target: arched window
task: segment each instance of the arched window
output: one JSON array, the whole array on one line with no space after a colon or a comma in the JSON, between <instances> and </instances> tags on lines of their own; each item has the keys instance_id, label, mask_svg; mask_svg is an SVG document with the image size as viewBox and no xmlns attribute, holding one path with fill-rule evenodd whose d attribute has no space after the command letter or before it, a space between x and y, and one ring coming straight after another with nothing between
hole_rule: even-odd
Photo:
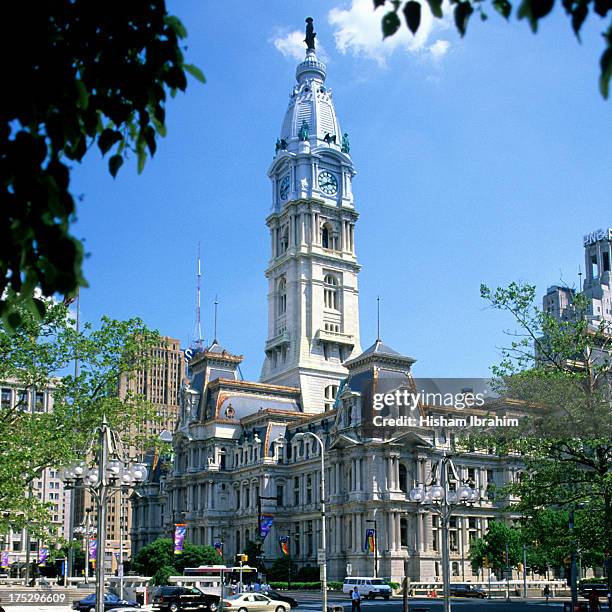
<instances>
[{"instance_id":1,"label":"arched window","mask_svg":"<svg viewBox=\"0 0 612 612\"><path fill-rule=\"evenodd\" d=\"M238 530L237 529L235 533L236 545L236 551L238 554L241 550L240 539L240 531Z\"/></svg>"},{"instance_id":2,"label":"arched window","mask_svg":"<svg viewBox=\"0 0 612 612\"><path fill-rule=\"evenodd\" d=\"M286 289L286 280L284 276L283 276L278 280L277 292L278 316L282 315L286 313L287 300Z\"/></svg>"},{"instance_id":3,"label":"arched window","mask_svg":"<svg viewBox=\"0 0 612 612\"><path fill-rule=\"evenodd\" d=\"M324 278L324 303L325 307L334 310L338 310L338 279L331 274L327 274Z\"/></svg>"},{"instance_id":4,"label":"arched window","mask_svg":"<svg viewBox=\"0 0 612 612\"><path fill-rule=\"evenodd\" d=\"M338 390L338 385L327 385L324 390L324 398L325 400L324 405L325 411L330 411L333 407L337 396Z\"/></svg>"},{"instance_id":5,"label":"arched window","mask_svg":"<svg viewBox=\"0 0 612 612\"><path fill-rule=\"evenodd\" d=\"M246 529L245 532L245 549L246 547L246 546L250 540L250 533L249 529Z\"/></svg>"}]
</instances>

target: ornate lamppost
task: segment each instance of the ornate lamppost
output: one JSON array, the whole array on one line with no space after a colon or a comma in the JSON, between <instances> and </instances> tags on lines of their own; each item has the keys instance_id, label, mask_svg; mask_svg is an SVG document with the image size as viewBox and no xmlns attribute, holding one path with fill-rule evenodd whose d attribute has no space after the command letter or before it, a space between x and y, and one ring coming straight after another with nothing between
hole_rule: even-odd
<instances>
[{"instance_id":1,"label":"ornate lamppost","mask_svg":"<svg viewBox=\"0 0 612 612\"><path fill-rule=\"evenodd\" d=\"M118 434L109 427L105 416L101 425L96 431L97 444L95 460L90 463L81 461L62 470L61 477L67 488L80 488L89 490L96 505L97 515L96 587L96 601L95 608L96 612L104 612L105 552L107 504L110 495L123 487L133 487L143 482L147 476L147 469L144 464L128 460Z\"/></svg>"},{"instance_id":2,"label":"ornate lamppost","mask_svg":"<svg viewBox=\"0 0 612 612\"><path fill-rule=\"evenodd\" d=\"M479 491L466 481L462 481L450 457L444 454L433 467L430 480L422 485L418 485L410 491L409 497L410 501L428 507L440 516L442 531L442 559L444 602L444 612L451 612L450 591L449 533L450 521L455 506L472 504L478 501L480 497Z\"/></svg>"}]
</instances>

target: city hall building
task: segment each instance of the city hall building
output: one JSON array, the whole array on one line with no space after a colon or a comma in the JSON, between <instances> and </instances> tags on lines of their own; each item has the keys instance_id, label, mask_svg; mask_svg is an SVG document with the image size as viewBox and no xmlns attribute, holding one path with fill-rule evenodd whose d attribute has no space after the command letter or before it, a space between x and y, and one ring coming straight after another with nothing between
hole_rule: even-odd
<instances>
[{"instance_id":1,"label":"city hall building","mask_svg":"<svg viewBox=\"0 0 612 612\"><path fill-rule=\"evenodd\" d=\"M452 454L461 480L478 488L482 497L475 505L458 507L450 525L451 573L455 580L474 579L469 562L470 543L485 534L488 524L510 500L492 498L491 489L515 478L520 465L486 452L459 452L454 444L456 434L439 419L457 417L457 407L419 403L414 412L416 419L410 426L376 429L368 417L374 393L400 388L417 388L412 371L415 360L398 352L380 339L362 340L359 327L358 263L355 227L358 221L358 199L353 191L354 170L348 135L341 130L324 64L317 57L312 39L296 73L268 176L272 185L272 207L265 221L270 235L267 336L261 378L256 382L240 380L238 347L224 347L217 340L190 359L188 379L182 387L179 420L173 436L173 463L167 470L155 460L150 480L133 500L132 553L160 536L171 536L174 523L186 523L188 542L210 545L221 541L226 561L257 539L261 517L271 517L272 527L262 546L266 564L281 555L279 538L288 535L291 557L298 566L317 566L317 553L321 545L321 459L318 443L311 435L295 439L298 432L313 432L325 445L325 494L327 506L327 558L329 579L342 580L349 564L352 575L374 575L374 553L365 550L366 529L376 529L377 575L398 580L407 561L411 580L430 580L441 576L441 523L436 513L409 500L410 489L431 479L432 468L446 452ZM470 409L472 414L506 416L505 408L494 404ZM360 234L367 241L367 227Z\"/></svg>"}]
</instances>

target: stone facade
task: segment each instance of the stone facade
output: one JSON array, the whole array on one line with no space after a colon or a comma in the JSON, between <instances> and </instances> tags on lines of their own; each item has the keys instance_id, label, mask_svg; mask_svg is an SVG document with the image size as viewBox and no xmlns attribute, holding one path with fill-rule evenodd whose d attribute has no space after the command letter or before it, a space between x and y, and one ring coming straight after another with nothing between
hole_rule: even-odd
<instances>
[{"instance_id":1,"label":"stone facade","mask_svg":"<svg viewBox=\"0 0 612 612\"><path fill-rule=\"evenodd\" d=\"M215 342L190 360L188 383L183 386L179 423L173 438L174 461L165 467L156 459L150 481L134 499L134 520L131 534L134 552L159 536L171 536L174 524L186 522L188 542L211 545L222 540L226 560L243 551L248 541L258 541L261 516L273 516L273 527L261 546L267 563L280 555L279 537L289 535L291 557L300 566L315 566L321 540L321 456L312 436L295 439L298 432L313 432L322 439L325 449L325 493L328 511L327 556L330 579L343 580L349 563L354 576L374 574L374 555L365 552L365 529L376 527L379 575L399 580L406 560L412 580L441 577L441 531L437 516L409 501L408 490L430 478L433 465L446 453L453 452L461 481L474 483L483 497L476 505L459 507L450 527L451 571L456 580L473 578L468 558L470 542L484 534L489 522L509 500L489 499L492 483L499 485L515 477L519 464L484 452L461 453L455 449L452 430L418 425L395 432L370 430L363 418L373 390L415 385L411 370L415 359L405 357L378 340L363 353L360 346L355 224L357 220L352 191L353 168L346 134L342 136L329 89L325 85L326 69L310 48L299 67L269 176L272 182L272 209L266 221L271 237L271 257L266 273L268 280L268 335L260 383L239 380L238 366L242 359ZM456 416L457 410L420 405L419 415ZM487 407L487 411L503 412L501 407Z\"/></svg>"}]
</instances>

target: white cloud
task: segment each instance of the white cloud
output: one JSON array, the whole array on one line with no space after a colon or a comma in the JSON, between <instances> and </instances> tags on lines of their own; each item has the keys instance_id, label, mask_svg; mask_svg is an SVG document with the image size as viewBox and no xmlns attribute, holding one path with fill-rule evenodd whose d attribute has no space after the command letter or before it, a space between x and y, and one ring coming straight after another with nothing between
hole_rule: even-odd
<instances>
[{"instance_id":1,"label":"white cloud","mask_svg":"<svg viewBox=\"0 0 612 612\"><path fill-rule=\"evenodd\" d=\"M431 55L434 60L440 60L448 51L451 43L447 40L441 39L437 39L433 44L429 46L429 51Z\"/></svg>"},{"instance_id":2,"label":"white cloud","mask_svg":"<svg viewBox=\"0 0 612 612\"><path fill-rule=\"evenodd\" d=\"M435 59L439 59L447 52L450 45L449 41L438 40L428 47L428 42L435 30L448 28L447 22L434 18L426 2L422 4L421 23L415 36L406 27L402 14L402 25L394 35L383 40L381 25L382 18L385 13L385 7L374 10L372 0L351 0L351 7L347 9L335 8L331 9L327 19L334 29L334 36L337 49L344 54L349 53L371 59L384 66L389 56L397 50L413 53L428 54Z\"/></svg>"},{"instance_id":3,"label":"white cloud","mask_svg":"<svg viewBox=\"0 0 612 612\"><path fill-rule=\"evenodd\" d=\"M292 32L281 31L274 37L271 40L277 50L281 52L285 57L289 57L301 62L305 58L306 52L306 46L304 40L305 35L303 31L290 31ZM327 61L327 55L323 46L317 40L316 47L317 55L321 61Z\"/></svg>"}]
</instances>

